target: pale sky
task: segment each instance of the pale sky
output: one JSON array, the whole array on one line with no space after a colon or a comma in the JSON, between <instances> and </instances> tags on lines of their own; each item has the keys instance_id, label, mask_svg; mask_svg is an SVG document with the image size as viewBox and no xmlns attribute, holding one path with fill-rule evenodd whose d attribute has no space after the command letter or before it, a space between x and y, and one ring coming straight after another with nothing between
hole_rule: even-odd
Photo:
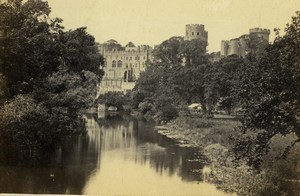
<instances>
[{"instance_id":1,"label":"pale sky","mask_svg":"<svg viewBox=\"0 0 300 196\"><path fill-rule=\"evenodd\" d=\"M293 15L295 15L295 11L300 10L300 0L48 0L49 4L52 9L52 17L58 17L64 20L63 25L68 29L73 29L84 26L87 26L87 31L95 37L97 42L102 43L110 39L116 39L120 44L124 45L131 41L136 45L142 44L157 45L173 36L185 36L185 24L204 24L205 28L208 32L209 52L213 52L220 51L221 40L233 39L249 32L249 28L259 27L271 29L270 41L274 40L274 28L278 27L283 30L286 24L290 22Z\"/></svg>"}]
</instances>

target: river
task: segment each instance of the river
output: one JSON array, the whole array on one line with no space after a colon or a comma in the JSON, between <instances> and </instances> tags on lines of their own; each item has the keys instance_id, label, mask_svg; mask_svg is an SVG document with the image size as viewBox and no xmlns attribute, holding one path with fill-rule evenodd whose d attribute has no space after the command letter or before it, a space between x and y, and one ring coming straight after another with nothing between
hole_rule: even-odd
<instances>
[{"instance_id":1,"label":"river","mask_svg":"<svg viewBox=\"0 0 300 196\"><path fill-rule=\"evenodd\" d=\"M204 182L204 177L202 171L206 163L205 157L200 153L198 149L178 147L174 142L153 130L155 124L132 118L128 116L118 117L113 117L106 119L98 119L90 115L86 120L87 133L80 136L67 137L61 145L56 150L47 163L38 164L33 167L17 166L0 166L0 193L7 193L52 194L80 194L115 195L228 195L217 188L214 185Z\"/></svg>"}]
</instances>

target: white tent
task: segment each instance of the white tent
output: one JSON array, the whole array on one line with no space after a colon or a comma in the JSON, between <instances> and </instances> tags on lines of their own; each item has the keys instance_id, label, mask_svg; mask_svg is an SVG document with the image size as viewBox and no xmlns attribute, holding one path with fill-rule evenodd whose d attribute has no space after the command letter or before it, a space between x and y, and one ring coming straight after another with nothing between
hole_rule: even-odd
<instances>
[{"instance_id":1,"label":"white tent","mask_svg":"<svg viewBox=\"0 0 300 196\"><path fill-rule=\"evenodd\" d=\"M199 103L193 103L187 107L190 109L202 110L202 105Z\"/></svg>"}]
</instances>

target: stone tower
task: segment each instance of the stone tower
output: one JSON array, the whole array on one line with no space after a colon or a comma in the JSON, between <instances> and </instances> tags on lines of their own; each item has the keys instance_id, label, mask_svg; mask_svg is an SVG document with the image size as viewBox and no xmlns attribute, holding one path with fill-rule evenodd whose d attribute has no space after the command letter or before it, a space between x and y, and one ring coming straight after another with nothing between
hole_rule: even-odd
<instances>
[{"instance_id":1,"label":"stone tower","mask_svg":"<svg viewBox=\"0 0 300 196\"><path fill-rule=\"evenodd\" d=\"M200 24L187 24L186 27L186 33L184 39L185 40L190 40L188 41L195 39L199 39L203 41L207 42L208 38L208 32L204 30L204 25Z\"/></svg>"},{"instance_id":2,"label":"stone tower","mask_svg":"<svg viewBox=\"0 0 300 196\"><path fill-rule=\"evenodd\" d=\"M228 56L229 45L229 41L225 40L222 40L221 43L221 56Z\"/></svg>"},{"instance_id":3,"label":"stone tower","mask_svg":"<svg viewBox=\"0 0 300 196\"><path fill-rule=\"evenodd\" d=\"M270 30L268 29L257 28L253 28L249 30L249 35L255 34L256 35L259 37L261 37L269 42L269 40Z\"/></svg>"}]
</instances>

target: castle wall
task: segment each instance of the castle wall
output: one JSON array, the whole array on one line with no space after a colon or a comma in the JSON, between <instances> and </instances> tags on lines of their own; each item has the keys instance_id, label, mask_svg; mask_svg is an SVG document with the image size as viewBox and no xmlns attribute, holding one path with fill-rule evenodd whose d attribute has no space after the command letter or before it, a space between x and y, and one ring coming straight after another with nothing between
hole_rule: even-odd
<instances>
[{"instance_id":1,"label":"castle wall","mask_svg":"<svg viewBox=\"0 0 300 196\"><path fill-rule=\"evenodd\" d=\"M241 37L239 40L239 47L240 45L239 50L239 56L245 58L248 53L248 47L249 37Z\"/></svg>"},{"instance_id":2,"label":"castle wall","mask_svg":"<svg viewBox=\"0 0 300 196\"><path fill-rule=\"evenodd\" d=\"M228 48L229 46L228 41L224 40L222 40L221 43L221 56L228 56Z\"/></svg>"},{"instance_id":3,"label":"castle wall","mask_svg":"<svg viewBox=\"0 0 300 196\"><path fill-rule=\"evenodd\" d=\"M152 56L151 54L152 50L149 46L143 45L144 46L132 47L127 47L122 51L107 51L103 52L105 59L105 65L103 69L105 73L100 84L98 88L98 95L106 93L110 91L115 92L126 92L129 90L133 89L135 82L140 76L141 72L145 71L148 61L152 61Z\"/></svg>"},{"instance_id":4,"label":"castle wall","mask_svg":"<svg viewBox=\"0 0 300 196\"><path fill-rule=\"evenodd\" d=\"M147 66L148 62L153 60L152 53L152 49L147 45L143 45L135 47L133 43L126 45L124 50L118 51L107 51L104 45L99 45L99 50L105 59L105 64L103 70L105 73L100 84L98 86L98 95L106 93L110 91L117 92L126 92L134 88L135 81L139 78L141 73L144 72ZM187 24L186 27L186 34L183 40L189 40L198 39L207 42L208 36L208 32L204 30L204 25L198 24Z\"/></svg>"},{"instance_id":5,"label":"castle wall","mask_svg":"<svg viewBox=\"0 0 300 196\"><path fill-rule=\"evenodd\" d=\"M228 55L232 55L234 54L238 55L240 54L239 51L239 40L237 39L232 39L234 40L230 40L228 46L229 44Z\"/></svg>"},{"instance_id":6,"label":"castle wall","mask_svg":"<svg viewBox=\"0 0 300 196\"><path fill-rule=\"evenodd\" d=\"M249 30L249 34L243 35L238 38L232 39L228 41L226 40L222 40L221 43L221 55L226 57L227 56L232 55L234 54L244 58L247 54L248 52L249 36L253 34L258 35L256 36L261 37L263 38L269 42L269 38L270 30L266 29L256 28L254 28Z\"/></svg>"}]
</instances>

